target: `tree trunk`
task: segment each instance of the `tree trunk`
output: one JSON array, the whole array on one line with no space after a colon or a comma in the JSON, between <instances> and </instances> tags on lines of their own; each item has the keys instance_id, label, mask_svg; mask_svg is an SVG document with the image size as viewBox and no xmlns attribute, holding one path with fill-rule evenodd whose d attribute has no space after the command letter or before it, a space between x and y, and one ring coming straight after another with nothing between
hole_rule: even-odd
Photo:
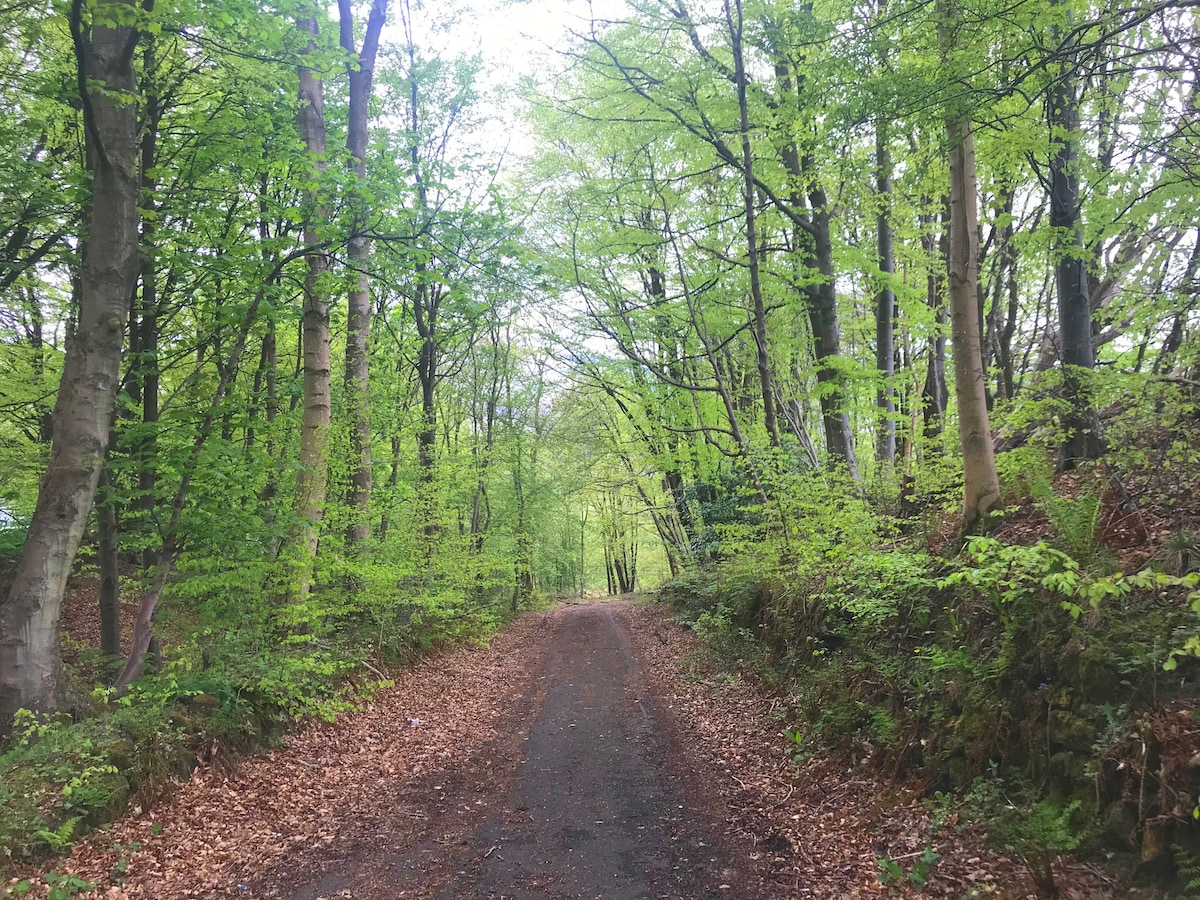
<instances>
[{"instance_id":1,"label":"tree trunk","mask_svg":"<svg viewBox=\"0 0 1200 900\"><path fill-rule=\"evenodd\" d=\"M347 411L350 419L352 453L348 504L352 520L347 528L347 543L352 548L364 546L371 535L369 512L372 484L370 407L368 398L369 372L370 303L368 264L371 252L370 242L365 231L372 210L362 191L354 191L355 219L347 250L347 263L353 281L348 296L347 338L344 379ZM339 0L340 43L349 56L346 66L349 84L349 117L347 139L351 170L359 182L365 181L369 105L380 32L386 19L387 0L373 0L361 51L356 52L353 29L353 17L350 0Z\"/></svg>"},{"instance_id":2,"label":"tree trunk","mask_svg":"<svg viewBox=\"0 0 1200 900\"><path fill-rule=\"evenodd\" d=\"M949 222L949 199L943 198L943 227L940 240L931 233L923 233L921 240L929 266L927 281L927 304L934 312L935 334L930 343L927 370L922 396L923 434L928 441L942 435L949 399L949 392L945 371L946 347L946 304L944 296L945 280L943 274L949 262L948 230ZM933 224L932 216L927 218L926 226L931 228Z\"/></svg>"},{"instance_id":3,"label":"tree trunk","mask_svg":"<svg viewBox=\"0 0 1200 900\"><path fill-rule=\"evenodd\" d=\"M999 306L1006 306L1002 323L996 314L997 324L996 348L1000 372L998 378L998 394L1005 399L1012 399L1015 394L1015 365L1012 345L1020 313L1020 296L1018 274L1019 254L1014 241L1015 229L1011 219L1014 201L1014 189L1007 188L1001 211L1010 218L1002 232L1001 262L1004 275L1002 293L998 290L995 303Z\"/></svg>"},{"instance_id":4,"label":"tree trunk","mask_svg":"<svg viewBox=\"0 0 1200 900\"><path fill-rule=\"evenodd\" d=\"M324 280L331 261L323 249L318 227L328 219L320 186L308 190L309 211L303 228L303 241L308 253L303 295L302 331L303 363L303 409L298 477L294 504L299 522L292 532L290 543L296 555L293 582L287 586L288 596L303 601L310 589L328 481L327 445L331 416L331 379L329 305ZM314 176L319 178L325 169L326 137L322 82L311 68L299 66L299 129ZM318 23L313 15L299 22L301 30L311 35L305 54L315 52Z\"/></svg>"},{"instance_id":5,"label":"tree trunk","mask_svg":"<svg viewBox=\"0 0 1200 900\"><path fill-rule=\"evenodd\" d=\"M977 181L972 126L965 116L951 111L947 116L947 133L950 157L950 203L948 280L956 395L964 473L964 534L985 527L987 515L999 504L1000 494L988 414L978 312L978 238Z\"/></svg>"},{"instance_id":6,"label":"tree trunk","mask_svg":"<svg viewBox=\"0 0 1200 900\"><path fill-rule=\"evenodd\" d=\"M158 314L157 269L155 254L157 219L155 215L157 182L154 173L157 162L157 140L162 113L158 97L148 90L145 100L145 111L141 142L141 205L150 215L141 222L142 249L140 313L131 325L130 343L133 354L131 383L140 396L142 407L142 425L133 452L138 464L138 488L136 507L141 512L143 529L150 525L156 503L157 473L155 458L157 447L156 429L159 416ZM153 71L155 63L154 41L147 42L144 54L144 72ZM145 568L153 566L153 552L147 549L144 556Z\"/></svg>"},{"instance_id":7,"label":"tree trunk","mask_svg":"<svg viewBox=\"0 0 1200 900\"><path fill-rule=\"evenodd\" d=\"M100 578L99 603L100 649L107 657L119 657L121 652L120 593L119 564L119 534L114 502L111 472L106 464L102 469L99 485L99 493L96 505Z\"/></svg>"},{"instance_id":8,"label":"tree trunk","mask_svg":"<svg viewBox=\"0 0 1200 900\"><path fill-rule=\"evenodd\" d=\"M788 207L794 228L793 237L808 269L817 269L819 280L803 287L812 335L817 381L821 389L820 403L827 450L831 458L843 462L854 479L859 477L852 433L847 412L844 379L836 367L827 363L840 355L840 323L837 309L836 280L827 196L819 181L812 156L801 153L793 138L784 143L782 161L791 181ZM803 107L803 77L793 80L788 64L777 61L774 71L784 93L793 91ZM811 207L811 220L801 229L799 214L805 203L803 184L810 184L807 201ZM802 421L798 415L794 421L798 426Z\"/></svg>"},{"instance_id":9,"label":"tree trunk","mask_svg":"<svg viewBox=\"0 0 1200 900\"><path fill-rule=\"evenodd\" d=\"M1063 385L1068 407L1063 423L1066 434L1059 461L1060 470L1073 469L1079 461L1097 459L1103 452L1099 419L1093 407L1091 379L1095 363L1091 311L1080 211L1080 191L1078 165L1079 117L1077 90L1078 80L1069 50L1068 56L1046 99L1050 136L1055 148L1049 167L1050 223L1055 237L1055 278L1059 325L1060 357L1063 368Z\"/></svg>"},{"instance_id":10,"label":"tree trunk","mask_svg":"<svg viewBox=\"0 0 1200 900\"><path fill-rule=\"evenodd\" d=\"M258 311L265 298L265 292L260 291L246 312L226 364L216 363L220 376L206 415L194 437L189 456L185 463L169 508L171 517L162 531L162 541L148 569L152 575L152 586L142 596L131 636L131 650L124 667L113 686L121 692L141 674L147 655L159 659L159 653L153 631L153 619L160 599L176 563L179 544L179 528L192 480L197 470L201 454L238 371L240 359Z\"/></svg>"},{"instance_id":11,"label":"tree trunk","mask_svg":"<svg viewBox=\"0 0 1200 900\"><path fill-rule=\"evenodd\" d=\"M823 189L818 186L809 192L814 230L812 238L812 256L820 275L820 281L807 288L817 370L816 375L821 389L820 402L828 452L832 458L841 461L856 480L859 476L852 432L846 407L844 376L832 362L840 356L840 327L837 307L836 282L827 198Z\"/></svg>"},{"instance_id":12,"label":"tree trunk","mask_svg":"<svg viewBox=\"0 0 1200 900\"><path fill-rule=\"evenodd\" d=\"M889 279L895 274L895 266L891 218L892 162L886 125L881 121L876 125L876 174L878 201L877 224L877 248L882 282L876 298L876 367L881 383L877 395L878 418L879 422L876 451L877 460L888 466L894 464L896 451L895 402L895 390L892 380L895 374L895 348L894 327L896 311L896 298Z\"/></svg>"},{"instance_id":13,"label":"tree trunk","mask_svg":"<svg viewBox=\"0 0 1200 900\"><path fill-rule=\"evenodd\" d=\"M69 342L55 407L51 454L22 553L9 591L0 608L0 736L9 732L15 711L23 707L39 711L53 710L59 669L58 623L68 575L92 507L112 425L125 327L139 264L138 237L137 123L135 105L120 98L136 90L131 50L139 36L132 27L97 24L88 36L82 29L82 0L73 0L69 20L76 50L88 154L93 170L89 233L82 266L79 322ZM101 6L132 7L130 0L97 0ZM108 22L109 15L97 15L98 23Z\"/></svg>"},{"instance_id":14,"label":"tree trunk","mask_svg":"<svg viewBox=\"0 0 1200 900\"><path fill-rule=\"evenodd\" d=\"M581 516L580 537L580 570L579 595L582 599L585 593L586 575L586 525L588 508L586 503Z\"/></svg>"},{"instance_id":15,"label":"tree trunk","mask_svg":"<svg viewBox=\"0 0 1200 900\"><path fill-rule=\"evenodd\" d=\"M756 348L756 362L764 410L764 424L771 446L778 447L780 443L776 417L772 374L769 355L766 315L759 268L759 251L756 226L754 170L751 144L747 94L747 80L743 55L743 13L741 0L725 0L725 13L732 44L735 80L738 98L743 177L743 197L748 264L753 312L753 332Z\"/></svg>"},{"instance_id":16,"label":"tree trunk","mask_svg":"<svg viewBox=\"0 0 1200 900\"><path fill-rule=\"evenodd\" d=\"M421 345L418 358L418 376L421 398L421 425L417 435L418 466L419 470L418 499L421 520L420 525L424 545L422 552L427 561L432 561L433 539L437 532L437 506L434 494L434 472L437 422L436 415L437 348L434 335L436 326L436 307L421 300L413 304L418 316L418 331L421 336ZM417 293L426 296L430 293L420 286Z\"/></svg>"}]
</instances>

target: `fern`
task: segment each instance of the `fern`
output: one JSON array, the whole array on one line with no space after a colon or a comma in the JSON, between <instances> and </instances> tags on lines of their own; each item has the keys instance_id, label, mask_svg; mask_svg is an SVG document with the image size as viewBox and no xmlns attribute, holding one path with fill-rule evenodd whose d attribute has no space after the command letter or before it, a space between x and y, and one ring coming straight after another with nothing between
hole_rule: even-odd
<instances>
[{"instance_id":1,"label":"fern","mask_svg":"<svg viewBox=\"0 0 1200 900\"><path fill-rule=\"evenodd\" d=\"M1200 857L1179 845L1173 845L1172 850L1180 877L1187 880L1183 887L1181 897L1185 900L1200 900Z\"/></svg>"},{"instance_id":2,"label":"fern","mask_svg":"<svg viewBox=\"0 0 1200 900\"><path fill-rule=\"evenodd\" d=\"M1051 493L1041 499L1040 506L1050 520L1059 539L1067 552L1086 566L1095 561L1098 551L1099 525L1101 506L1101 498L1089 493L1074 499L1057 496Z\"/></svg>"},{"instance_id":3,"label":"fern","mask_svg":"<svg viewBox=\"0 0 1200 900\"><path fill-rule=\"evenodd\" d=\"M55 852L60 852L70 846L74 838L76 828L81 818L77 816L67 819L54 830L40 829L35 833Z\"/></svg>"}]
</instances>

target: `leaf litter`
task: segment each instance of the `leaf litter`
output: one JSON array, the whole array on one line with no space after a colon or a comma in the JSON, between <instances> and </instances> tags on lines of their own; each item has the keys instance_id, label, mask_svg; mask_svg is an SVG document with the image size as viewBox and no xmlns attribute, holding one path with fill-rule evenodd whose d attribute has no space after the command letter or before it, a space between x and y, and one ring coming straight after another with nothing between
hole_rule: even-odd
<instances>
[{"instance_id":1,"label":"leaf litter","mask_svg":"<svg viewBox=\"0 0 1200 900\"><path fill-rule=\"evenodd\" d=\"M456 766L510 726L510 715L527 689L552 632L553 614L528 612L483 647L469 646L438 652L394 674L394 685L379 690L369 702L329 723L313 720L287 738L279 749L243 760L234 772L205 766L174 791L169 803L130 810L107 829L82 840L67 859L54 866L55 872L72 874L98 885L88 896L95 898L205 898L271 896L274 892L256 885L263 873L282 872L297 878L300 870L343 855L362 842L388 839L373 831L382 818L403 815L414 783L451 776Z\"/></svg>"},{"instance_id":2,"label":"leaf litter","mask_svg":"<svg viewBox=\"0 0 1200 900\"><path fill-rule=\"evenodd\" d=\"M790 724L787 700L749 675L732 675L713 664L698 635L678 624L666 604L626 607L621 614L643 664L646 679L676 727L677 761L691 782L707 793L715 821L725 821L727 845L764 874L773 897L853 900L882 897L981 898L1024 900L1038 896L1022 862L988 847L981 827L964 827L951 819L938 828L925 802L925 787L916 778L894 779L881 772L868 745L855 755L815 754L798 762L789 751L796 748L783 733ZM1055 869L1062 900L1132 897L1130 889L1096 868L1064 858ZM915 863L930 850L937 854L922 886L907 881ZM902 867L901 884L883 884L881 859Z\"/></svg>"},{"instance_id":3,"label":"leaf litter","mask_svg":"<svg viewBox=\"0 0 1200 900\"><path fill-rule=\"evenodd\" d=\"M526 727L530 711L524 703L557 625L558 613L530 613L516 620L487 646L445 650L395 674L395 684L333 723L311 721L272 752L244 760L234 772L205 766L177 789L168 803L133 809L106 830L79 843L54 869L97 883L92 898L299 897L298 885L322 884L321 876L375 847L400 853L420 842L444 845L460 840L505 790L501 766L486 758L490 745ZM725 829L724 841L765 896L846 900L891 896L1020 900L1036 896L1022 863L987 847L981 828L935 827L919 781L886 778L866 748L856 759L819 754L797 763L788 753L786 700L748 676L733 676L707 664L699 637L678 624L664 605L622 605L618 612L643 666L650 703L672 735L670 765L681 772L695 804ZM1065 860L1057 874L1063 900L1132 895L1096 868ZM889 859L907 872L929 849L940 855L925 884L882 885L879 860ZM327 891L304 893L312 897L354 897L335 880ZM734 898L751 885L721 884L721 896ZM414 895L434 886L438 873L428 871L429 880ZM474 781L479 800L457 782Z\"/></svg>"}]
</instances>

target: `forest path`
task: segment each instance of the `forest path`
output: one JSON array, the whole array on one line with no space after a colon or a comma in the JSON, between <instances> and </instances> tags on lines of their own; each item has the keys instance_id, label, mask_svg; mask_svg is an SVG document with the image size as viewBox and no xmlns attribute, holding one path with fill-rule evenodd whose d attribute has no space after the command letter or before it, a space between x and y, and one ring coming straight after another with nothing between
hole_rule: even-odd
<instances>
[{"instance_id":1,"label":"forest path","mask_svg":"<svg viewBox=\"0 0 1200 900\"><path fill-rule=\"evenodd\" d=\"M329 723L311 722L275 751L239 762L234 772L210 766L179 787L169 803L133 809L110 828L79 843L69 859L53 866L96 883L92 897L185 898L474 898L755 898L767 895L731 863L715 793L678 762L684 755L668 697L647 685L638 651L652 608L613 601L562 605L551 612L525 614L493 639L489 648L465 647L428 657L400 673L363 708Z\"/></svg>"},{"instance_id":2,"label":"forest path","mask_svg":"<svg viewBox=\"0 0 1200 900\"><path fill-rule=\"evenodd\" d=\"M720 669L666 606L611 602L574 605L522 616L484 647L464 647L427 657L403 671L360 710L298 730L279 750L241 761L233 773L211 766L199 771L167 803L133 810L110 828L81 842L69 858L50 867L97 883L93 898L350 900L592 900L727 900L864 900L884 895L959 900L967 896L1020 900L1035 896L1019 862L982 846L980 830L936 823L918 785L884 778L865 743L857 759L817 754L798 765L780 731L798 721L798 712L757 682ZM1094 868L1073 864L1059 874L1063 900L1133 897L1131 890ZM908 865L931 849L941 857L923 885L909 878L889 888L879 883L879 858Z\"/></svg>"},{"instance_id":3,"label":"forest path","mask_svg":"<svg viewBox=\"0 0 1200 900\"><path fill-rule=\"evenodd\" d=\"M523 702L528 714L515 720L513 732L482 751L482 766L466 766L452 784L437 785L440 806L416 844L402 851L376 848L287 895L306 900L328 897L379 898L407 897L464 898L509 898L515 900L695 898L724 896L749 897L704 815L692 802L680 776L665 769L672 750L671 725L654 712L627 629L614 616L614 603L569 605L559 610L547 655ZM516 772L509 772L515 743L519 749ZM453 796L477 802L445 802Z\"/></svg>"}]
</instances>

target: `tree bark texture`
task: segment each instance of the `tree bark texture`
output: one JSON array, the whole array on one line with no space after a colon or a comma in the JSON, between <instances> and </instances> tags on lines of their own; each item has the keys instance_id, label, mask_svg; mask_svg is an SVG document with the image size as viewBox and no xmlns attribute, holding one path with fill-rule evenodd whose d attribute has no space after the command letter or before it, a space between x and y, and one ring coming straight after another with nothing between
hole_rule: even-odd
<instances>
[{"instance_id":1,"label":"tree bark texture","mask_svg":"<svg viewBox=\"0 0 1200 900\"><path fill-rule=\"evenodd\" d=\"M14 712L23 707L43 712L54 708L59 667L58 624L67 579L95 497L113 419L124 333L139 266L138 147L136 108L130 97L136 86L131 53L139 35L130 27L110 27L106 7L130 7L128 0L99 0L90 36L82 30L82 0L75 0L70 15L77 56L88 154L93 170L88 236L82 264L79 321L69 342L55 407L51 455L12 585L0 608L0 736L10 731Z\"/></svg>"},{"instance_id":2,"label":"tree bark texture","mask_svg":"<svg viewBox=\"0 0 1200 900\"><path fill-rule=\"evenodd\" d=\"M817 185L809 193L814 231L812 238L812 257L821 279L806 289L817 369L816 376L821 389L820 402L828 452L833 459L841 461L855 480L859 477L852 429L846 407L847 400L843 375L834 362L841 354L840 322L837 308L836 281L827 197L823 189Z\"/></svg>"},{"instance_id":3,"label":"tree bark texture","mask_svg":"<svg viewBox=\"0 0 1200 900\"><path fill-rule=\"evenodd\" d=\"M1066 434L1059 461L1060 469L1069 470L1082 460L1098 459L1102 452L1099 420L1091 400L1091 372L1095 366L1090 298L1082 231L1078 163L1079 114L1078 105L1078 82L1073 62L1068 58L1047 96L1047 119L1054 148L1049 167L1050 224L1055 236L1055 281L1059 324L1060 358L1063 368L1063 387L1068 409L1063 422Z\"/></svg>"},{"instance_id":4,"label":"tree bark texture","mask_svg":"<svg viewBox=\"0 0 1200 900\"><path fill-rule=\"evenodd\" d=\"M878 421L876 456L878 461L887 465L894 464L896 454L895 389L892 383L895 373L895 345L894 328L896 308L896 297L888 279L896 273L891 222L892 160L888 144L887 126L881 122L876 126L876 180L878 204L877 219L877 248L882 281L876 299L876 364L880 385L877 395Z\"/></svg>"},{"instance_id":5,"label":"tree bark texture","mask_svg":"<svg viewBox=\"0 0 1200 900\"><path fill-rule=\"evenodd\" d=\"M330 314L325 277L331 263L322 246L317 224L328 220L320 186L310 190L307 198L309 209L303 229L303 243L308 252L303 294L302 331L303 361L303 406L299 468L294 506L299 521L290 539L296 557L295 580L288 588L288 595L302 601L311 587L313 561L316 555L328 481L327 441L331 420ZM326 131L324 113L323 83L312 69L300 65L298 126L315 178L322 176L326 166ZM312 35L307 52L313 52L319 28L315 16L300 21L300 29Z\"/></svg>"},{"instance_id":6,"label":"tree bark texture","mask_svg":"<svg viewBox=\"0 0 1200 900\"><path fill-rule=\"evenodd\" d=\"M999 503L1000 493L987 407L978 310L978 236L977 181L972 125L965 117L952 113L946 117L950 159L950 202L948 278L952 344L960 438L964 470L964 533L972 532L983 526L987 516Z\"/></svg>"},{"instance_id":7,"label":"tree bark texture","mask_svg":"<svg viewBox=\"0 0 1200 900\"><path fill-rule=\"evenodd\" d=\"M347 336L345 366L345 395L351 430L352 454L348 501L351 517L347 530L347 544L353 547L365 545L370 536L369 511L372 487L371 424L368 396L369 378L369 345L371 310L368 267L371 249L366 230L371 211L361 192L356 192L354 225L347 249L347 262L352 281L348 296ZM369 105L380 32L386 19L387 0L373 0L362 48L356 51L350 0L339 0L340 44L356 63L346 63L349 86L349 117L347 139L351 170L360 184L365 181Z\"/></svg>"},{"instance_id":8,"label":"tree bark texture","mask_svg":"<svg viewBox=\"0 0 1200 900\"><path fill-rule=\"evenodd\" d=\"M133 452L138 462L138 491L135 505L148 525L156 506L157 471L155 460L157 449L156 429L160 411L159 396L160 378L158 352L158 320L160 303L155 245L157 238L157 180L154 174L158 161L158 134L163 112L159 98L153 90L147 90L144 102L144 114L141 126L141 208L149 213L141 223L142 249L140 310L131 312L134 318L130 326L130 346L136 353L131 361L132 376L129 384L140 396L142 407L142 425ZM152 72L155 66L155 47L153 39L147 40L143 58L143 71ZM148 569L153 563L153 552L147 549L143 563Z\"/></svg>"}]
</instances>

